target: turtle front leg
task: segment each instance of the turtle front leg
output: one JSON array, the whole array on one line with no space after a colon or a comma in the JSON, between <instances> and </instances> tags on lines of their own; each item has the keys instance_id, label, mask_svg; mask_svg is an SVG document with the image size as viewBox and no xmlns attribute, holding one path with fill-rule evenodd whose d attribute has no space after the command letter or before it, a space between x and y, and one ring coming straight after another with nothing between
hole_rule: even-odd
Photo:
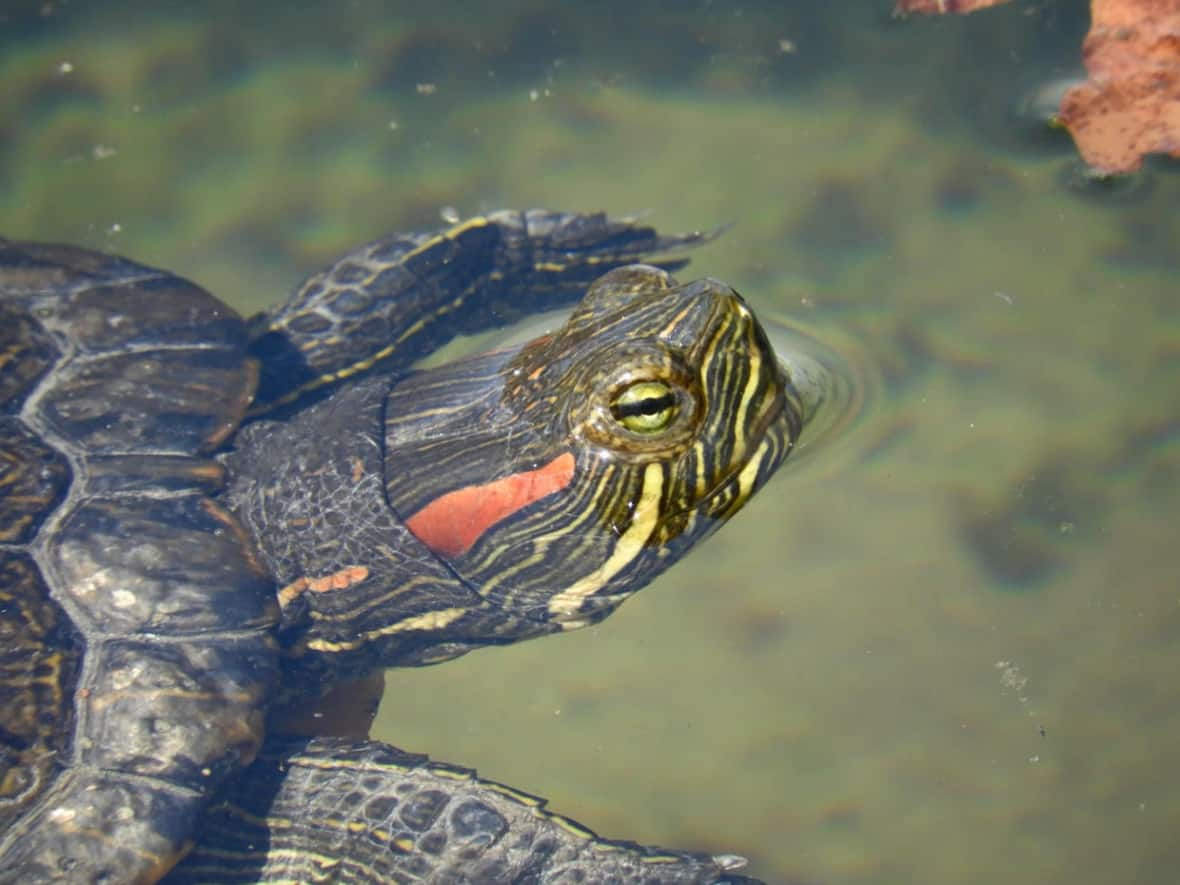
<instances>
[{"instance_id":1,"label":"turtle front leg","mask_svg":"<svg viewBox=\"0 0 1180 885\"><path fill-rule=\"evenodd\" d=\"M610 269L645 259L671 271L688 263L683 257L660 257L709 241L717 232L664 235L632 219L612 219L601 213L585 214L532 210L496 212L433 231L389 235L352 251L301 284L288 301L253 318L251 350L263 363L257 410L263 411L298 400L306 393L379 368L394 375L457 335L500 327L531 313L565 307L583 294L588 284Z\"/></svg>"},{"instance_id":2,"label":"turtle front leg","mask_svg":"<svg viewBox=\"0 0 1180 885\"><path fill-rule=\"evenodd\" d=\"M605 839L578 823L548 810L542 799L477 776L472 770L444 764L379 743L341 739L271 738L231 795L205 814L195 848L164 882L170 885L186 883L301 882L377 883L381 882L468 883L519 882L634 882L649 885L703 883L758 883L735 873L746 861L738 856L682 852Z\"/></svg>"}]
</instances>

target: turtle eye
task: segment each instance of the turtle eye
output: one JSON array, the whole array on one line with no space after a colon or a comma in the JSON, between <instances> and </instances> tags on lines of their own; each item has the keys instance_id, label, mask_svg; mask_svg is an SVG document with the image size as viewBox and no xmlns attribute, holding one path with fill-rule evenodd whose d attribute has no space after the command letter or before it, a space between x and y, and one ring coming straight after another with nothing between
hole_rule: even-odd
<instances>
[{"instance_id":1,"label":"turtle eye","mask_svg":"<svg viewBox=\"0 0 1180 885\"><path fill-rule=\"evenodd\" d=\"M648 435L662 432L672 423L679 411L679 400L673 389L663 381L641 381L623 388L612 400L610 406L612 417L628 430L637 434Z\"/></svg>"}]
</instances>

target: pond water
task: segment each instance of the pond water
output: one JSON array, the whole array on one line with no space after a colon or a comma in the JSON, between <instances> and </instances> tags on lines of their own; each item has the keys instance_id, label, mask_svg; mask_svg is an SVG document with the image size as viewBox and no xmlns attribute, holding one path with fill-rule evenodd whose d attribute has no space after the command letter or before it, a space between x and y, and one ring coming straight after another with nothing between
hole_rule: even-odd
<instances>
[{"instance_id":1,"label":"pond water","mask_svg":"<svg viewBox=\"0 0 1180 885\"><path fill-rule=\"evenodd\" d=\"M346 248L396 228L435 226L443 212L469 214L508 205L643 212L665 230L735 225L680 274L714 275L736 286L759 313L801 324L855 368L865 408L779 476L727 529L602 625L569 636L476 654L441 667L391 672L377 736L550 798L552 806L610 836L749 856L749 873L775 883L1174 883L1180 863L1180 201L1178 165L1157 162L1128 182L1096 183L1079 174L1068 137L1045 126L1040 94L1079 72L1076 51L1087 25L1085 3L1026 1L966 18L894 21L889 2L729 2L554 4L509 0L473 14L471 4L305 3L98 3L52 1L6 7L0 27L0 228L7 235L107 248L190 276L246 312L260 307Z\"/></svg>"}]
</instances>

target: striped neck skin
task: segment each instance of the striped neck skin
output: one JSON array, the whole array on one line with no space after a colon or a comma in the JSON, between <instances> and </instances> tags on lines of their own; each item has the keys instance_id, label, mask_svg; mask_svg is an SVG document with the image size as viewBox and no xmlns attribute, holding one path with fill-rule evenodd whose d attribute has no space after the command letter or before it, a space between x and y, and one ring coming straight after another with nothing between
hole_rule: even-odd
<instances>
[{"instance_id":1,"label":"striped neck skin","mask_svg":"<svg viewBox=\"0 0 1180 885\"><path fill-rule=\"evenodd\" d=\"M711 279L680 285L657 268L634 266L611 272L596 282L563 328L516 351L498 352L407 377L387 397L385 478L389 502L416 537L482 598L521 617L570 629L600 620L738 510L786 458L805 422L804 403L785 376L760 326L735 291Z\"/></svg>"}]
</instances>

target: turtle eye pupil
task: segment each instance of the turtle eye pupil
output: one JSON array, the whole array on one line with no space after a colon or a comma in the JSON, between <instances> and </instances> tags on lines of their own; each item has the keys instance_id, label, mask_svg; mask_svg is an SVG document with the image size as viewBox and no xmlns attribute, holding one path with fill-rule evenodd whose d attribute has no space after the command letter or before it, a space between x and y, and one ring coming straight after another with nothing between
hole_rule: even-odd
<instances>
[{"instance_id":1,"label":"turtle eye pupil","mask_svg":"<svg viewBox=\"0 0 1180 885\"><path fill-rule=\"evenodd\" d=\"M610 406L613 417L628 430L640 434L651 434L660 432L670 425L679 411L679 402L675 393L668 384L658 381L646 381L634 384L624 389L615 397Z\"/></svg>"}]
</instances>

